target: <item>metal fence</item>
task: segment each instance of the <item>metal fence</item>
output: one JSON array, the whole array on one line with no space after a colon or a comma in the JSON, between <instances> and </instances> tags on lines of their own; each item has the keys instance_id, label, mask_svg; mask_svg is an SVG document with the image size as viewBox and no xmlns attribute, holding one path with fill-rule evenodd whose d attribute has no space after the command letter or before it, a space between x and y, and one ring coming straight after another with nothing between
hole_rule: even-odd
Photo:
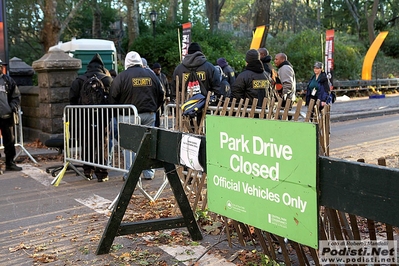
<instances>
[{"instance_id":1,"label":"metal fence","mask_svg":"<svg viewBox=\"0 0 399 266\"><path fill-rule=\"evenodd\" d=\"M19 108L15 114L13 112L15 124L14 131L15 143L16 151L16 155L14 159L15 161L21 154L25 153L36 165L38 163L37 162L27 150L24 146L23 135L22 116L22 112ZM0 135L0 150L4 150L3 139L2 135Z\"/></svg>"},{"instance_id":2,"label":"metal fence","mask_svg":"<svg viewBox=\"0 0 399 266\"><path fill-rule=\"evenodd\" d=\"M85 178L84 174L77 169L76 165L86 165L119 172L123 175L129 172L130 164L136 154L132 151L126 151L121 148L119 144L119 123L136 124L141 124L141 120L135 105L69 105L65 107L63 116L64 124L64 167L57 175L52 182L53 186L58 186L67 169L71 168L79 175ZM155 201L166 186L168 181L164 177L164 182L153 197L143 189L140 181L138 188L142 194L150 200Z\"/></svg>"},{"instance_id":3,"label":"metal fence","mask_svg":"<svg viewBox=\"0 0 399 266\"><path fill-rule=\"evenodd\" d=\"M124 158L120 156L122 150L118 144L119 137L117 125L121 122L136 124L140 124L140 119L136 107L132 105L67 105L64 110L64 158L65 162L83 164L101 168L123 172L128 172L128 169L125 169ZM128 117L133 119L123 120Z\"/></svg>"}]
</instances>

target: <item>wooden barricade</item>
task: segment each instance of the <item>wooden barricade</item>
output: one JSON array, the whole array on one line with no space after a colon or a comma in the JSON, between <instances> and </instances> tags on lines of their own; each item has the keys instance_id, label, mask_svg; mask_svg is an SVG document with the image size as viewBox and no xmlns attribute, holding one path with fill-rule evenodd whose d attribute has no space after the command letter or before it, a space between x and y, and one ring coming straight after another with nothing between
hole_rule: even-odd
<instances>
[{"instance_id":1,"label":"wooden barricade","mask_svg":"<svg viewBox=\"0 0 399 266\"><path fill-rule=\"evenodd\" d=\"M115 236L123 234L152 231L177 227L187 227L193 239L202 239L192 214L197 210L207 210L207 196L206 165L203 173L180 166L177 147L183 131L205 136L206 130L204 121L206 113L212 112L206 105L201 120L193 124L190 120L181 116L181 111L177 107L176 126L177 132L129 125L127 129L122 126L121 130L128 132L121 141L122 146L137 150L138 141L145 152L138 152L136 161L130 170L129 177L122 190L119 202L114 210L96 254L107 254ZM399 216L396 212L390 213L385 212L388 208L399 209L399 198L396 194L399 182L390 183L390 179L399 180L399 171L357 162L349 162L344 160L329 158L329 106L325 106L320 113L319 102L310 101L304 122L315 122L319 124L319 140L320 152L318 160L319 186L319 240L354 240L363 238L361 227L367 224L369 239L377 239L376 225L386 230L386 239L392 240L394 229L390 224L399 226ZM121 221L125 210L138 180L141 170L155 165L163 166L168 174L168 178L180 210L184 217L165 221L144 221L134 224L122 225ZM283 260L286 265L293 265L292 257L295 257L295 265L320 265L317 250L229 218L211 214L223 222L228 243L232 247L233 235L243 247L249 243L261 248L264 254L275 260ZM214 115L245 117L251 118L299 121L303 102L299 99L294 112L290 110L290 101L283 109L281 98L277 101L264 99L261 105L261 109L255 108L257 104L256 99L250 107L248 99L237 102L227 98L220 100L212 111ZM200 161L205 162L205 149L200 150ZM377 174L379 178L379 183L372 183ZM141 142L136 139L143 134ZM185 99L184 94L176 98ZM360 217L368 217L363 222ZM363 206L359 206L357 202L362 202ZM178 196L184 194L186 198Z\"/></svg>"},{"instance_id":2,"label":"wooden barricade","mask_svg":"<svg viewBox=\"0 0 399 266\"><path fill-rule=\"evenodd\" d=\"M286 265L292 265L292 256L296 257L294 262L300 265L320 265L317 250L283 238L265 231L250 226L226 217L217 217L223 221L226 235L229 245L232 246L233 236L236 236L238 242L245 247L249 241L255 246L259 245L264 254L277 261L277 254L281 253L279 260L283 260ZM328 207L320 206L320 229L319 236L320 240L360 240L367 235L361 233L361 229L367 224L368 237L372 240L377 238L375 226L382 228L386 228L386 240L393 240L393 235L394 229L391 225L383 223L375 223L372 219L368 219ZM236 102L234 98L230 103L229 97L218 102L216 110L211 115L232 116L265 119L275 119L288 120L289 107L281 109L282 100L277 101L273 100L269 102L265 99L262 103L261 111L255 112L254 106L258 105L256 99L251 108L248 108L248 100ZM304 122L313 122L319 124L319 156L329 156L330 116L330 105L326 105L320 112L320 102L311 100L307 110ZM199 209L203 210L207 210L206 193L206 172L199 176L195 171L189 170L179 172L180 177L184 185L185 192L188 196L193 210ZM295 122L299 120L301 110L304 102L300 99L297 103L294 115L291 120ZM199 134L205 134L204 128L192 128L182 127L178 130L189 132L193 132ZM384 163L379 161L379 165L384 165ZM193 182L187 182L191 177ZM204 125L203 120L200 125Z\"/></svg>"}]
</instances>

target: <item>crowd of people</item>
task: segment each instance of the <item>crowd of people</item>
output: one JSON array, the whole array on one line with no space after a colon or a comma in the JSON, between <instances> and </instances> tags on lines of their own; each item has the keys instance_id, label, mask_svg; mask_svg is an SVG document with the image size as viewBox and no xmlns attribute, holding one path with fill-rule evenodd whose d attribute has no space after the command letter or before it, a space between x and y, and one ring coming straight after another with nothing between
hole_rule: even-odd
<instances>
[{"instance_id":1,"label":"crowd of people","mask_svg":"<svg viewBox=\"0 0 399 266\"><path fill-rule=\"evenodd\" d=\"M272 57L266 48L252 49L248 50L245 56L246 65L242 73L237 74L224 57L218 58L215 65L208 61L202 50L201 45L195 42L188 47L188 52L179 65L175 68L170 82L162 70L160 63L154 62L150 67L146 59L141 57L139 53L132 51L127 54L124 63L124 70L118 74L113 70L107 71L110 77L105 83L109 104L133 104L137 109L142 125L153 126L160 126L160 114L167 103L174 102L176 98L176 91L183 92L187 95L202 94L205 98L210 91L215 97L234 98L238 101L248 99L250 106L256 98L258 107L262 106L263 99L274 100L282 99L282 108L290 99L290 109L296 97L296 82L294 68L288 60L287 55L283 53L276 54L274 58L274 67L272 63ZM310 99L321 100L321 109L325 104L329 91L322 63L317 61L314 66L315 75L311 79L308 86L305 104L309 105ZM82 87L82 82L95 72L100 76L107 72L99 55L97 53L88 65L86 73L79 77L71 86L70 99L70 104L82 104L79 100L79 91ZM99 182L108 181L107 170L86 165L84 169L86 178L91 179L94 172ZM129 169L135 153L128 151L124 151L125 169ZM154 170L149 169L142 172L142 178L149 180L154 179ZM187 84L193 72L199 84L194 88ZM119 116L119 121L133 123L135 117ZM117 132L116 122L111 120L110 127L114 127L113 132ZM112 148L112 142L109 142L109 147ZM126 173L124 179L128 178Z\"/></svg>"},{"instance_id":2,"label":"crowd of people","mask_svg":"<svg viewBox=\"0 0 399 266\"><path fill-rule=\"evenodd\" d=\"M141 57L139 53L132 51L127 54L124 63L124 70L119 74L113 69L106 69L100 55L96 54L88 64L86 72L78 77L71 85L69 99L71 105L84 104L99 104L97 103L87 103L82 92L87 80L93 75L100 80L104 91L104 104L133 104L137 109L142 124L149 126L160 126L160 115L163 111L164 105L175 100L177 91L181 92L187 90L187 94L199 93L206 97L209 91L218 97L225 97L234 98L238 101L242 99L249 99L249 105L256 99L260 107L264 98L277 100L281 97L284 108L289 98L291 105L295 101L296 89L295 72L285 53L275 54L273 67L272 57L266 48L252 49L248 50L245 56L246 65L242 73L237 74L224 57L218 58L215 65L208 61L199 44L193 41L188 48L188 53L174 71L170 82L162 70L160 63L155 62L149 67L146 59ZM0 60L0 125L6 158L6 170L13 171L23 170L14 163L15 154L14 121L14 114L18 111L21 96L15 81L3 72L3 64ZM321 62L315 62L314 67L314 74L308 83L306 95L306 105L308 105L311 99L320 100L320 110L325 106L330 90L329 83ZM84 174L90 181L94 174L100 183L108 180L108 169L84 165ZM196 91L188 91L187 83L189 74L195 72L200 84ZM130 168L131 160L135 157L134 153L125 151L126 169ZM154 172L151 168L142 172L142 178L150 180L154 178ZM115 128L112 132L118 132L114 121L107 121L95 126L95 128L110 126ZM99 157L87 148L86 153L88 159ZM134 117L118 117L119 121L133 122ZM108 145L112 147L111 139Z\"/></svg>"}]
</instances>

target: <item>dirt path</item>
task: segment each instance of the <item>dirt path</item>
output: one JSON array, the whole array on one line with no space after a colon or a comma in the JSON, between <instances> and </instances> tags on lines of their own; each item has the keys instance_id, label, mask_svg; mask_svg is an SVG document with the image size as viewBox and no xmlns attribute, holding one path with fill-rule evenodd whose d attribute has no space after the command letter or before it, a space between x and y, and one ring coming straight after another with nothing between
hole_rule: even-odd
<instances>
[{"instance_id":1,"label":"dirt path","mask_svg":"<svg viewBox=\"0 0 399 266\"><path fill-rule=\"evenodd\" d=\"M352 161L356 161L359 159L364 159L366 163L373 164L377 164L379 158L385 158L388 167L399 168L399 136L391 137L391 138L361 143L357 145L352 145L334 149L330 151L330 157L339 158Z\"/></svg>"}]
</instances>

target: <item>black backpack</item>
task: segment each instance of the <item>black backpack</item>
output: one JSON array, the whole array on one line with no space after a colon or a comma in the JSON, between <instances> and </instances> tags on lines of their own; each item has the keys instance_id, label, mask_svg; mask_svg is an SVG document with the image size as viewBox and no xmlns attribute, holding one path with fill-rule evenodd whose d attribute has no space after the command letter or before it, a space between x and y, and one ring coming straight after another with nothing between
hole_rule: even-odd
<instances>
[{"instance_id":1,"label":"black backpack","mask_svg":"<svg viewBox=\"0 0 399 266\"><path fill-rule=\"evenodd\" d=\"M100 80L95 73L92 76L87 78L83 83L82 87L80 91L80 101L82 105L96 105L107 104L108 102L108 97L109 93L108 89L106 89L101 79L105 77L104 75Z\"/></svg>"}]
</instances>

